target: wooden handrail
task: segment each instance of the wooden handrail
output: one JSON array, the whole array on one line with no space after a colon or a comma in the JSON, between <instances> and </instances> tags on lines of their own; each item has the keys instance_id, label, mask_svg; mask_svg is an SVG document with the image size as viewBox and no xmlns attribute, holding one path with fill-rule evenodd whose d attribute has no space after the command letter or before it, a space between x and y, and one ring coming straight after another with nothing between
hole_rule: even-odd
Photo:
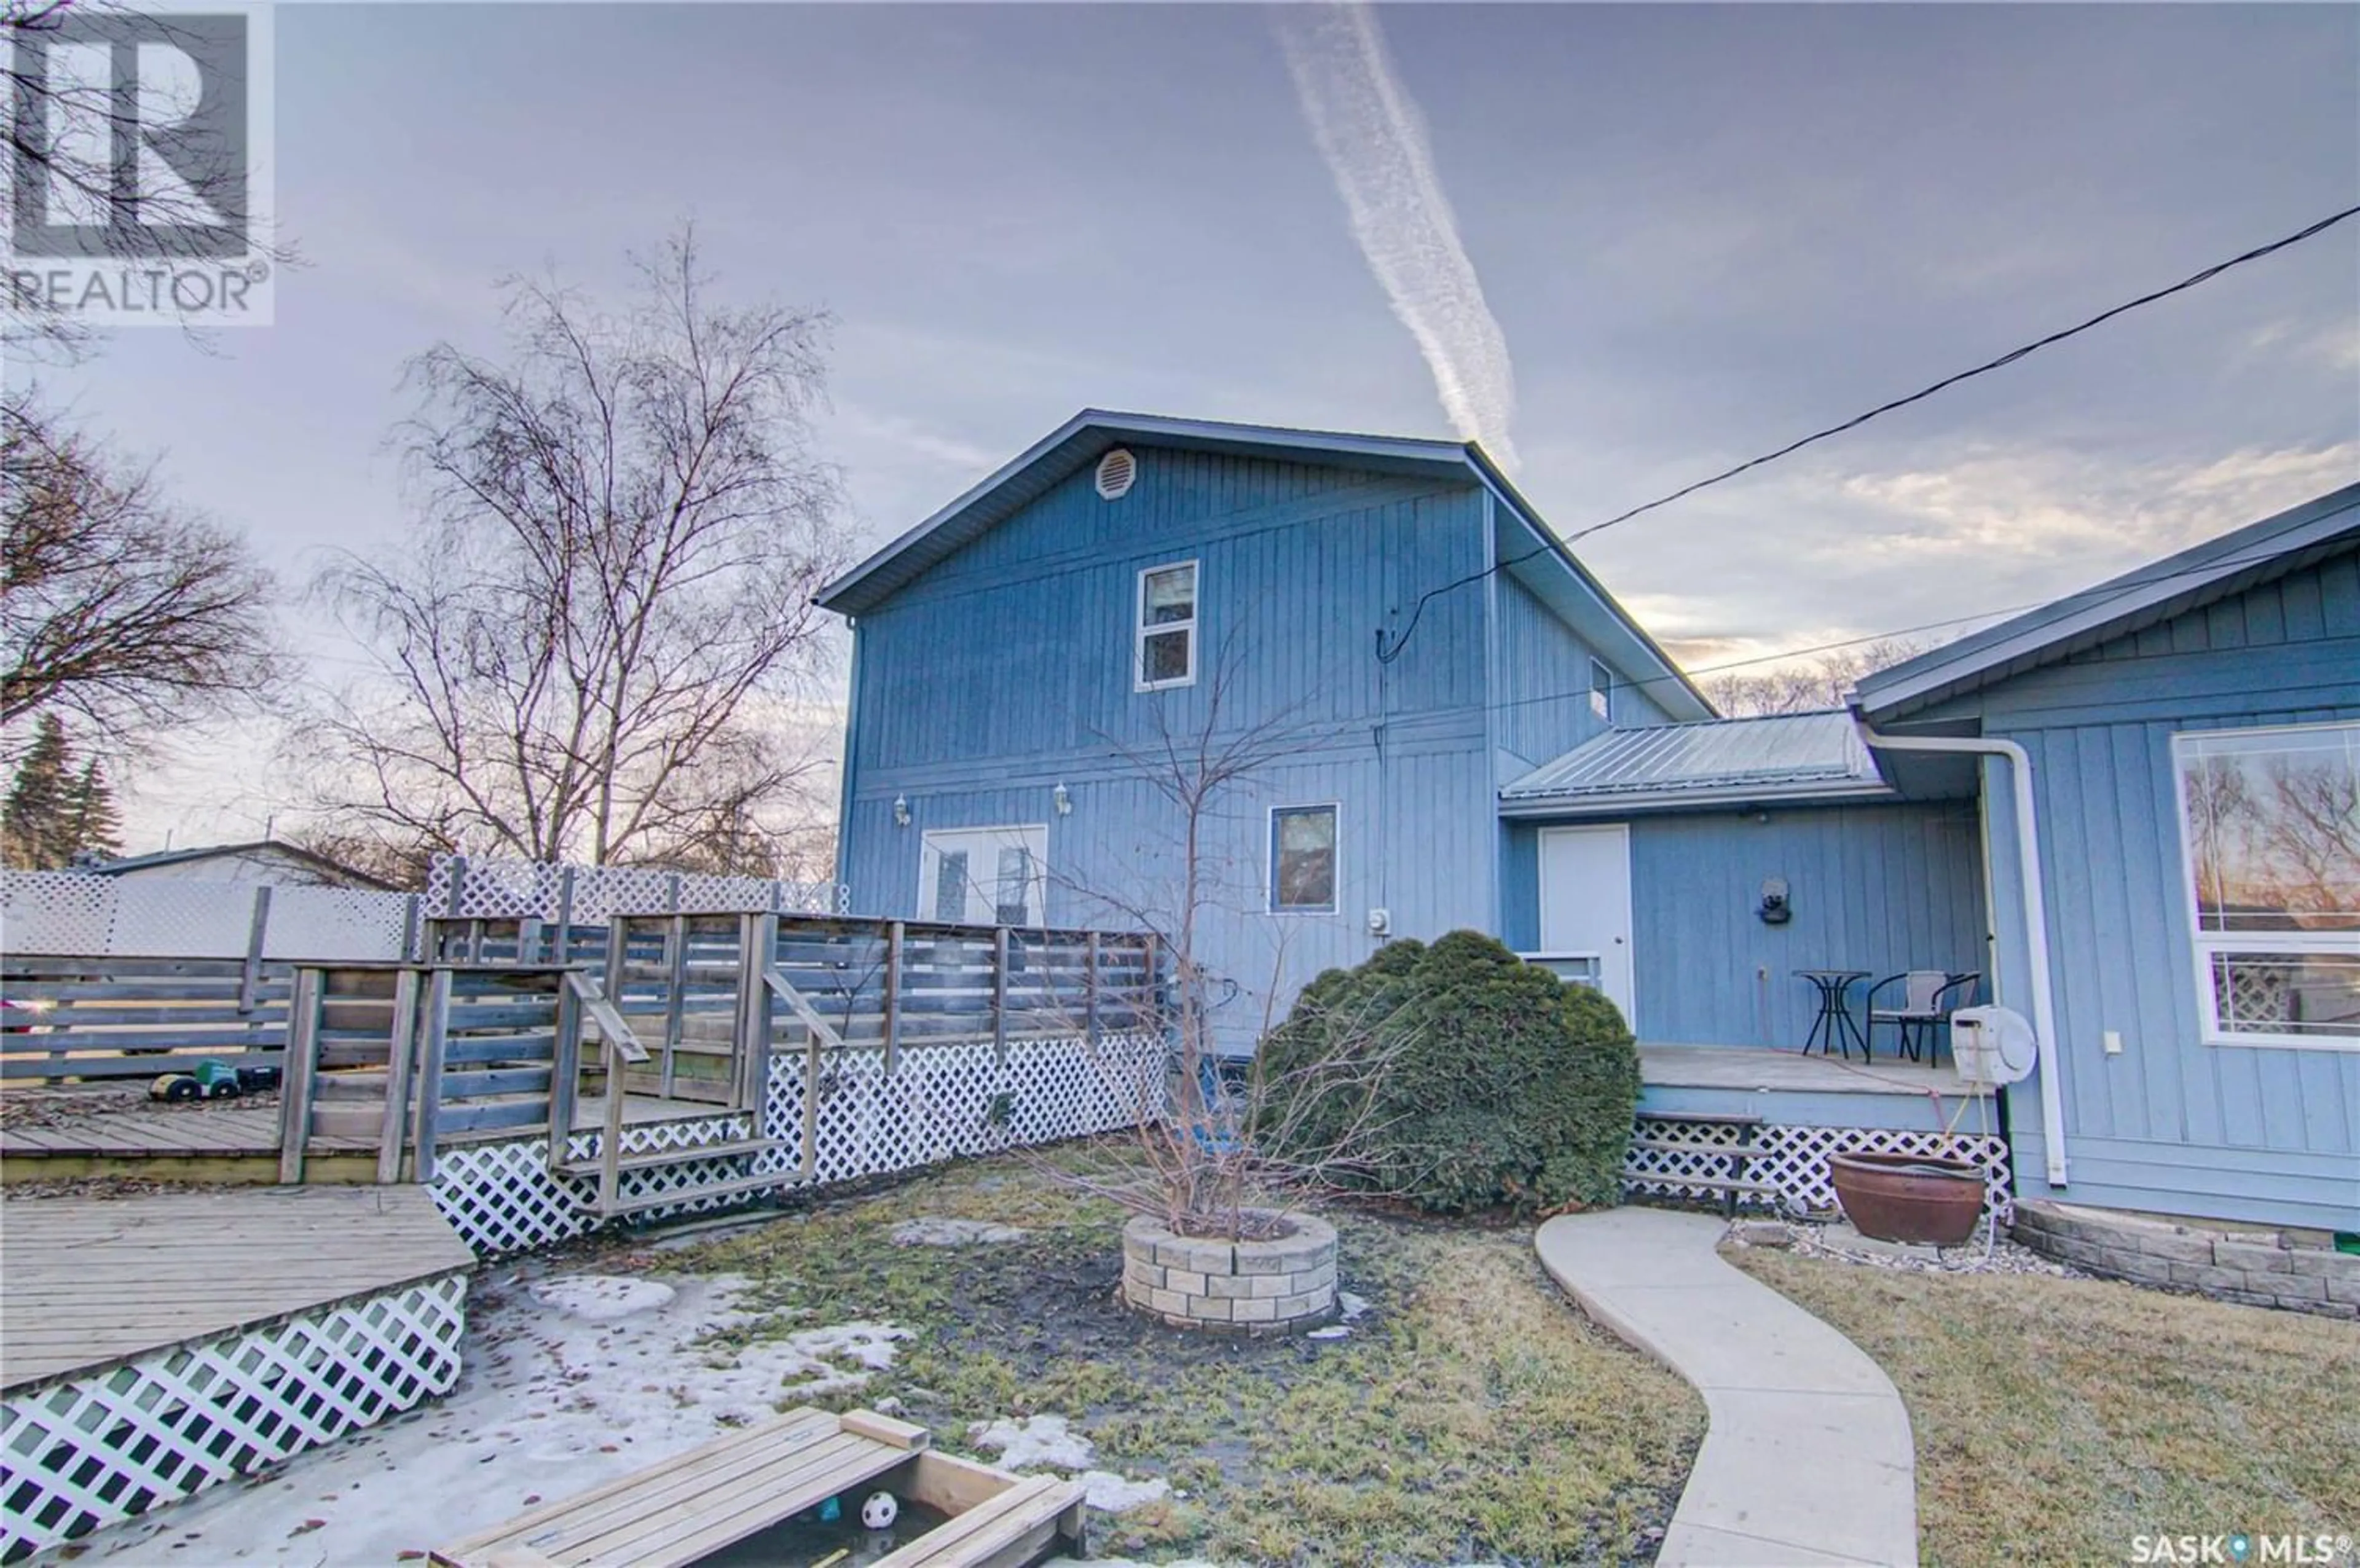
<instances>
[{"instance_id":1,"label":"wooden handrail","mask_svg":"<svg viewBox=\"0 0 2360 1568\"><path fill-rule=\"evenodd\" d=\"M627 1062L636 1065L651 1060L650 1051L641 1044L596 980L583 971L574 970L566 972L563 984L598 1026L602 1035L613 1042Z\"/></svg>"},{"instance_id":2,"label":"wooden handrail","mask_svg":"<svg viewBox=\"0 0 2360 1568\"><path fill-rule=\"evenodd\" d=\"M774 964L765 964L762 974L763 983L793 1011L817 1041L834 1049L843 1049L846 1043L839 1033L786 978Z\"/></svg>"}]
</instances>

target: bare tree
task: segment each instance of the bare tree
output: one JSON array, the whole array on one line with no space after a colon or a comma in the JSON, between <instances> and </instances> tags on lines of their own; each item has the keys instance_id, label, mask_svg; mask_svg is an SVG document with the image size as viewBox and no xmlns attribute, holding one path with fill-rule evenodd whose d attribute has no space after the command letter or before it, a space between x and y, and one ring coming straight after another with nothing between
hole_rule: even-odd
<instances>
[{"instance_id":1,"label":"bare tree","mask_svg":"<svg viewBox=\"0 0 2360 1568\"><path fill-rule=\"evenodd\" d=\"M1722 713L1734 717L1805 713L1843 707L1852 687L1867 676L1916 656L1930 645L1890 637L1822 654L1805 665L1757 673L1726 672L1705 681L1704 693Z\"/></svg>"},{"instance_id":2,"label":"bare tree","mask_svg":"<svg viewBox=\"0 0 2360 1568\"><path fill-rule=\"evenodd\" d=\"M410 365L421 409L399 432L421 508L414 532L390 553L344 559L321 578L321 594L372 656L377 673L319 707L301 741L331 763L321 798L338 827L429 849L606 863L670 859L747 866L746 843L820 763L784 746L783 702L809 690L826 660L812 594L838 565L836 474L812 455L808 414L823 395L825 317L767 305L734 310L716 303L689 229L639 269L638 297L615 315L553 282L507 282L508 360L497 364L442 343Z\"/></svg>"},{"instance_id":3,"label":"bare tree","mask_svg":"<svg viewBox=\"0 0 2360 1568\"><path fill-rule=\"evenodd\" d=\"M1180 1234L1236 1239L1268 1223L1265 1208L1340 1186L1348 1167L1364 1176L1363 1159L1383 1129L1383 1083L1407 1041L1370 1034L1284 1068L1273 1068L1260 1053L1235 1057L1222 1051L1214 1018L1220 1001L1242 991L1239 977L1217 971L1203 954L1205 928L1230 901L1236 887L1218 844L1237 796L1251 791L1253 778L1300 746L1299 702L1245 723L1231 717L1242 659L1227 646L1199 688L1154 697L1150 733L1140 742L1102 735L1127 776L1165 801L1173 857L1161 879L1141 866L1138 880L1120 887L1061 877L1065 885L1109 920L1153 934L1169 974L1165 984L1134 1001L1134 1031L1168 1043L1166 1053L1109 1048L1097 1062L1098 1072L1131 1112L1132 1129L1092 1149L1027 1158L1046 1176L1154 1215ZM1258 1033L1268 1034L1284 985L1288 955L1283 936L1273 946ZM1314 1119L1328 1135L1316 1143L1296 1135ZM1061 1027L1081 1033L1078 1006Z\"/></svg>"},{"instance_id":4,"label":"bare tree","mask_svg":"<svg viewBox=\"0 0 2360 1568\"><path fill-rule=\"evenodd\" d=\"M272 583L237 535L173 506L159 492L152 469L126 465L79 434L62 430L27 394L0 397L0 510L5 510L5 676L0 676L0 724L45 710L77 714L109 745L132 744L164 726L210 715L248 702L267 686L273 669L270 615Z\"/></svg>"}]
</instances>

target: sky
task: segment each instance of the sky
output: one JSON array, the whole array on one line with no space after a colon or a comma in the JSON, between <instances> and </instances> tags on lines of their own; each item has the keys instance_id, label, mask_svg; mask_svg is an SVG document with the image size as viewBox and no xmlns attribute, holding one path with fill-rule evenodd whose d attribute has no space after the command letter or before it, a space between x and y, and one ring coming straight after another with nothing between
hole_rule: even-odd
<instances>
[{"instance_id":1,"label":"sky","mask_svg":"<svg viewBox=\"0 0 2360 1568\"><path fill-rule=\"evenodd\" d=\"M691 218L725 297L825 309L836 318L821 451L846 471L851 539L861 552L907 528L1084 406L1393 434L1480 437L1557 528L1568 533L2360 201L2360 8L2342 5L1386 5L1366 13L1240 6L283 4L276 12L275 198L280 232L304 260L279 278L275 324L193 343L173 331L117 331L86 364L38 374L84 426L156 461L175 496L245 531L292 593L339 548L397 547L409 516L390 448L404 360L438 342L496 351L499 277L550 268L591 291L620 294L628 261ZM1649 628L1694 667L2038 602L2360 477L2360 221L1781 463L1583 541L1581 554ZM255 835L281 808L264 746L197 735L128 784L132 848ZM351 659L297 606L290 635L323 675Z\"/></svg>"}]
</instances>

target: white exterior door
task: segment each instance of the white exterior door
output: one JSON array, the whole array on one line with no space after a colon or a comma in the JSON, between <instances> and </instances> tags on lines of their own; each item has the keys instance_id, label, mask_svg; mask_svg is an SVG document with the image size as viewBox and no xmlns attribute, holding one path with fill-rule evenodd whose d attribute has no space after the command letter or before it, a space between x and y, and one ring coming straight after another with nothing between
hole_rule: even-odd
<instances>
[{"instance_id":1,"label":"white exterior door","mask_svg":"<svg viewBox=\"0 0 2360 1568\"><path fill-rule=\"evenodd\" d=\"M928 831L923 835L917 905L919 920L982 925L1041 926L1045 924L1047 827L1043 823L970 829Z\"/></svg>"},{"instance_id":2,"label":"white exterior door","mask_svg":"<svg viewBox=\"0 0 2360 1568\"><path fill-rule=\"evenodd\" d=\"M1628 829L1617 826L1542 829L1538 836L1541 955L1568 978L1591 978L1629 1020L1634 1018Z\"/></svg>"}]
</instances>

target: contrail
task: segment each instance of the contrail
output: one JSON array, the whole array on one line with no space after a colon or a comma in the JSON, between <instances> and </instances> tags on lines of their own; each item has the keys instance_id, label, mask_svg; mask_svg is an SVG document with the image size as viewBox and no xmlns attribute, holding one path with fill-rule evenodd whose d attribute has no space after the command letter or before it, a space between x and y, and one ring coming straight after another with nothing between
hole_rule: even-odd
<instances>
[{"instance_id":1,"label":"contrail","mask_svg":"<svg viewBox=\"0 0 2360 1568\"><path fill-rule=\"evenodd\" d=\"M1354 236L1396 315L1412 333L1433 376L1440 402L1460 438L1477 440L1507 470L1517 464L1510 431L1514 406L1513 373L1503 336L1487 304L1432 162L1425 119L1393 70L1376 16L1366 4L1281 6L1276 13L1280 39L1307 125L1348 210Z\"/></svg>"}]
</instances>

